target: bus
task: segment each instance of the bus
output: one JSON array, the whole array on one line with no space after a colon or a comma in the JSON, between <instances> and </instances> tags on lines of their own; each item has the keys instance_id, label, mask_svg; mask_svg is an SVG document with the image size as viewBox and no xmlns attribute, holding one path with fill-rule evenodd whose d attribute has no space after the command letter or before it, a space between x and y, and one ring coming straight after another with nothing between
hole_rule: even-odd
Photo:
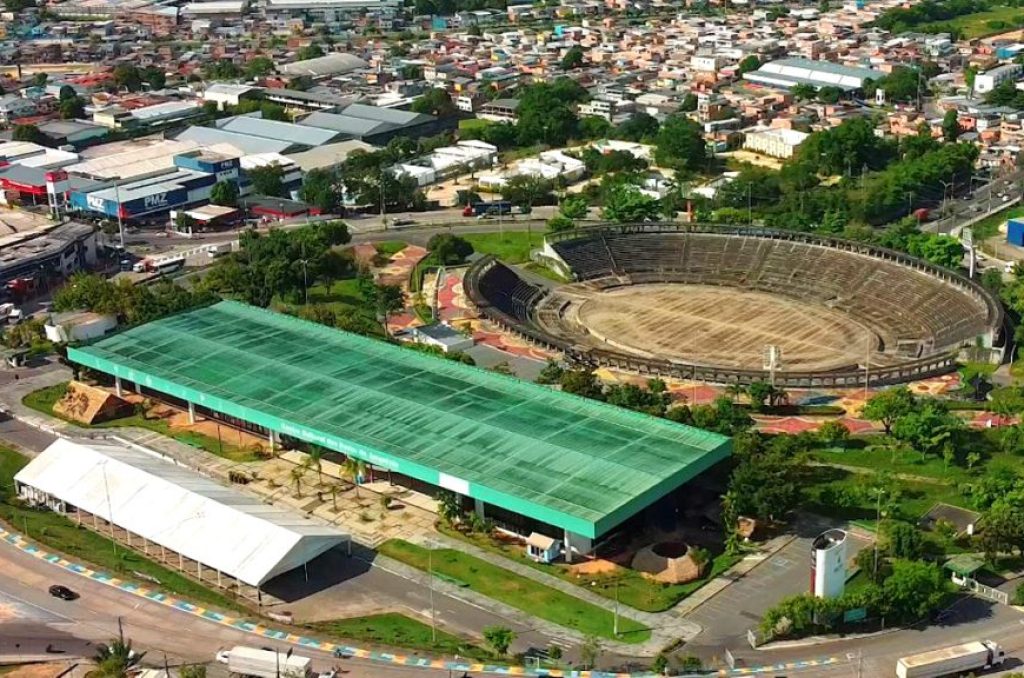
<instances>
[{"instance_id":1,"label":"bus","mask_svg":"<svg viewBox=\"0 0 1024 678\"><path fill-rule=\"evenodd\" d=\"M512 210L512 203L508 201L482 201L466 205L462 213L464 217L479 216L489 214L511 214Z\"/></svg>"}]
</instances>

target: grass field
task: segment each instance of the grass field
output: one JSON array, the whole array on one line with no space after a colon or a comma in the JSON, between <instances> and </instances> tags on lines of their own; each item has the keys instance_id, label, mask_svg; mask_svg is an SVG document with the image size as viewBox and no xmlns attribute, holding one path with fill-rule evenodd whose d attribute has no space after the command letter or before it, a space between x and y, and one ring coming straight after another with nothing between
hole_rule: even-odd
<instances>
[{"instance_id":1,"label":"grass field","mask_svg":"<svg viewBox=\"0 0 1024 678\"><path fill-rule=\"evenodd\" d=\"M408 246L406 242L398 240L391 240L373 243L378 254L384 257L389 257L404 249Z\"/></svg>"},{"instance_id":2,"label":"grass field","mask_svg":"<svg viewBox=\"0 0 1024 678\"><path fill-rule=\"evenodd\" d=\"M465 540L479 547L501 555L520 564L529 566L613 600L617 597L620 602L638 610L649 612L660 612L671 608L739 561L740 555L719 554L713 557L711 565L703 578L683 584L669 585L651 581L635 570L621 568L611 575L575 575L563 564L543 564L526 557L520 545L500 542L480 534L468 535L442 526L441 531L454 538Z\"/></svg>"},{"instance_id":3,"label":"grass field","mask_svg":"<svg viewBox=\"0 0 1024 678\"><path fill-rule=\"evenodd\" d=\"M473 247L475 251L484 254L492 254L508 263L523 263L529 261L530 250L542 247L544 235L543 231L539 229L535 231L516 231L512 230L501 233L471 233L462 235Z\"/></svg>"},{"instance_id":4,"label":"grass field","mask_svg":"<svg viewBox=\"0 0 1024 678\"><path fill-rule=\"evenodd\" d=\"M947 26L960 30L963 39L969 40L1021 28L1023 23L1020 19L1024 18L1024 9L1017 7L998 7L987 11L969 14L952 19L922 26L925 31L937 30ZM997 27L991 26L989 22L1003 22L1005 26Z\"/></svg>"},{"instance_id":5,"label":"grass field","mask_svg":"<svg viewBox=\"0 0 1024 678\"><path fill-rule=\"evenodd\" d=\"M431 627L427 624L398 613L386 613L370 616L333 620L309 625L314 630L333 637L349 639L353 641L385 645L400 648L409 648L422 649L441 654L487 659L490 655L486 650L466 640L440 630L436 631L436 641L432 639Z\"/></svg>"},{"instance_id":6,"label":"grass field","mask_svg":"<svg viewBox=\"0 0 1024 678\"><path fill-rule=\"evenodd\" d=\"M112 420L89 426L57 415L53 410L53 406L66 393L67 383L62 383L31 392L22 399L23 404L46 415L59 418L73 425L85 428L117 428L134 427L149 430L170 437L183 443L229 460L241 463L260 460L262 458L252 451L195 431L179 430L172 429L165 421L158 419L148 419L139 414Z\"/></svg>"},{"instance_id":7,"label":"grass field","mask_svg":"<svg viewBox=\"0 0 1024 678\"><path fill-rule=\"evenodd\" d=\"M496 123L489 120L478 118L461 119L458 126L460 131L465 131L485 128Z\"/></svg>"},{"instance_id":8,"label":"grass field","mask_svg":"<svg viewBox=\"0 0 1024 678\"><path fill-rule=\"evenodd\" d=\"M546 620L584 633L606 638L613 638L613 613L475 557L451 549L435 549L432 554L426 549L399 539L391 539L380 546L381 553L424 571L432 567L434 573L463 582L473 591ZM619 641L629 643L642 643L650 637L650 631L640 624L630 619L619 617Z\"/></svg>"},{"instance_id":9,"label":"grass field","mask_svg":"<svg viewBox=\"0 0 1024 678\"><path fill-rule=\"evenodd\" d=\"M32 539L73 559L96 565L102 569L130 579L133 572L144 574L159 580L161 589L180 595L191 601L232 610L244 609L232 600L111 541L100 535L77 525L63 516L50 511L33 509L23 505L14 498L14 475L28 463L28 459L11 449L0 446L0 484L3 490L0 494L0 518L14 529L23 532Z\"/></svg>"},{"instance_id":10,"label":"grass field","mask_svg":"<svg viewBox=\"0 0 1024 678\"><path fill-rule=\"evenodd\" d=\"M1024 206L1015 206L997 213L978 222L971 226L976 241L981 241L998 235L1000 226L1009 219L1016 218L1024 216Z\"/></svg>"}]
</instances>

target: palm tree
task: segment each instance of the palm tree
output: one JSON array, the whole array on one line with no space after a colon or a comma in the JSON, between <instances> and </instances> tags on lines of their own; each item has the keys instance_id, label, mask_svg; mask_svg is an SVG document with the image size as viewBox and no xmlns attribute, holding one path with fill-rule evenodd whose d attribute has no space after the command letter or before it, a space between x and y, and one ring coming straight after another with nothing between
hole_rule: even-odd
<instances>
[{"instance_id":1,"label":"palm tree","mask_svg":"<svg viewBox=\"0 0 1024 678\"><path fill-rule=\"evenodd\" d=\"M131 640L115 639L108 644L98 644L94 658L97 667L87 674L88 678L126 678L129 674L141 661L146 653L137 653L132 650Z\"/></svg>"},{"instance_id":2,"label":"palm tree","mask_svg":"<svg viewBox=\"0 0 1024 678\"><path fill-rule=\"evenodd\" d=\"M318 475L318 484L322 485L322 464L321 462L324 451L318 447L312 447L309 452L307 458L304 463L310 467L315 467Z\"/></svg>"},{"instance_id":3,"label":"palm tree","mask_svg":"<svg viewBox=\"0 0 1024 678\"><path fill-rule=\"evenodd\" d=\"M736 383L732 383L725 387L725 395L728 397L734 402L740 397L746 393L746 389L742 384Z\"/></svg>"},{"instance_id":4,"label":"palm tree","mask_svg":"<svg viewBox=\"0 0 1024 678\"><path fill-rule=\"evenodd\" d=\"M359 498L359 478L364 475L365 467L365 463L353 457L346 457L343 467L343 474L350 479L351 483L355 486L356 492L356 497Z\"/></svg>"},{"instance_id":5,"label":"palm tree","mask_svg":"<svg viewBox=\"0 0 1024 678\"><path fill-rule=\"evenodd\" d=\"M301 497L301 482L306 471L306 467L301 465L292 468L289 474L295 486L295 497Z\"/></svg>"},{"instance_id":6,"label":"palm tree","mask_svg":"<svg viewBox=\"0 0 1024 678\"><path fill-rule=\"evenodd\" d=\"M339 492L340 488L337 484L332 483L332 484L328 486L328 491L331 497L334 512L337 512L337 496Z\"/></svg>"}]
</instances>

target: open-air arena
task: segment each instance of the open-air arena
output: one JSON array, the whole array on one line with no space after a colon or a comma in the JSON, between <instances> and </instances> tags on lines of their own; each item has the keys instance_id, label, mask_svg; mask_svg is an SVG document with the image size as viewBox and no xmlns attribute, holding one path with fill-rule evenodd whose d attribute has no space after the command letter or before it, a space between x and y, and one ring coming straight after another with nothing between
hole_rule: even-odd
<instances>
[{"instance_id":1,"label":"open-air arena","mask_svg":"<svg viewBox=\"0 0 1024 678\"><path fill-rule=\"evenodd\" d=\"M904 382L951 371L964 348L998 356L1003 320L999 304L987 291L966 277L903 254L868 245L800 233L736 227L651 225L596 227L548 236L540 260L562 273L570 283L545 283L491 258L476 263L466 276L468 294L485 316L536 342L562 351L570 360L639 372L725 383L746 383L768 376L764 356L769 345L782 351L774 377L789 386L845 386Z\"/></svg>"}]
</instances>

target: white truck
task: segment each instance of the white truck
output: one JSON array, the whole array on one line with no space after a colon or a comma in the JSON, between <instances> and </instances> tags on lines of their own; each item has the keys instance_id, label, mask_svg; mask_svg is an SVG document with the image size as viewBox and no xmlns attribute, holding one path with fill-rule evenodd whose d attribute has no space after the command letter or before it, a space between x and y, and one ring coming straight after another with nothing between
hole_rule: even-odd
<instances>
[{"instance_id":1,"label":"white truck","mask_svg":"<svg viewBox=\"0 0 1024 678\"><path fill-rule=\"evenodd\" d=\"M251 676L257 678L312 678L312 659L295 655L288 656L285 652L279 652L243 646L236 646L226 653L228 671L233 675L242 676ZM218 659L223 655L219 654Z\"/></svg>"},{"instance_id":2,"label":"white truck","mask_svg":"<svg viewBox=\"0 0 1024 678\"><path fill-rule=\"evenodd\" d=\"M989 640L970 642L905 657L898 659L896 670L897 678L939 678L943 676L965 675L971 672L1002 665L1006 654L999 644Z\"/></svg>"}]
</instances>

